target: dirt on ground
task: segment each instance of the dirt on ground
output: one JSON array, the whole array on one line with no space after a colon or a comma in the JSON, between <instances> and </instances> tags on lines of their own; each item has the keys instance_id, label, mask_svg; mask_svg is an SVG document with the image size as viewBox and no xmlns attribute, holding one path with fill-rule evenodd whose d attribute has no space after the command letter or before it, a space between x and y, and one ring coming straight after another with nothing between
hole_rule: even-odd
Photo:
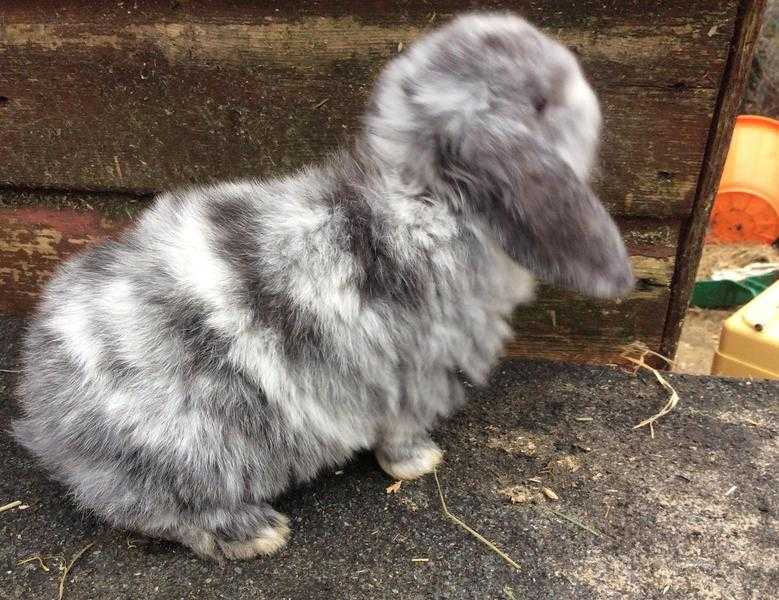
<instances>
[{"instance_id":1,"label":"dirt on ground","mask_svg":"<svg viewBox=\"0 0 779 600\"><path fill-rule=\"evenodd\" d=\"M709 310L692 307L688 311L680 339L675 360L675 371L682 373L695 374L709 374L724 322L733 312L729 310Z\"/></svg>"},{"instance_id":2,"label":"dirt on ground","mask_svg":"<svg viewBox=\"0 0 779 600\"><path fill-rule=\"evenodd\" d=\"M17 345L0 346L0 505L18 500L22 505L0 513L0 599L20 600L57 598L61 570L80 550L87 548L63 579L66 600L153 598L163 600L410 599L504 600L703 599L754 600L771 597L779 586L777 480L777 383L667 375L681 397L678 407L655 424L654 433L632 427L661 408L668 395L649 372L634 375L615 368L514 361L503 364L485 388L470 387L468 406L434 433L447 455L437 474L450 511L510 556L520 566L518 570L443 513L436 481L432 476L394 486L369 454L322 473L316 481L296 488L275 505L292 518L291 544L272 558L220 565L200 560L181 547L116 530L78 508L5 433L15 412L12 394ZM21 324L0 322L0 339L17 340Z\"/></svg>"}]
</instances>

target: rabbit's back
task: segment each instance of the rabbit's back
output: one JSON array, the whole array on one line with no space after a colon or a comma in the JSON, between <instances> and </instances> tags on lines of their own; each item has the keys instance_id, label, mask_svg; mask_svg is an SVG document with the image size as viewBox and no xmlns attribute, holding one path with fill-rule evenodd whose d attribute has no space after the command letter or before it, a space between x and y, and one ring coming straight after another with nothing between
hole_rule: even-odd
<instances>
[{"instance_id":1,"label":"rabbit's back","mask_svg":"<svg viewBox=\"0 0 779 600\"><path fill-rule=\"evenodd\" d=\"M294 481L307 480L324 466L342 462L356 450L372 447L384 420L403 413L427 423L450 412L462 397L453 373L461 368L476 378L484 377L509 330L501 318L527 290L527 278L487 243L479 230L463 225L445 209L398 197L391 211L371 200L341 170L330 168L264 184L251 182L200 188L162 196L133 229L116 241L107 242L68 261L48 285L25 342L20 398L26 416L15 424L16 436L73 489L82 504L117 513L142 513L144 505L169 507L171 520L183 506L224 505L246 496L270 499ZM462 264L474 260L479 266L463 278ZM150 507L148 519L164 514Z\"/></svg>"}]
</instances>

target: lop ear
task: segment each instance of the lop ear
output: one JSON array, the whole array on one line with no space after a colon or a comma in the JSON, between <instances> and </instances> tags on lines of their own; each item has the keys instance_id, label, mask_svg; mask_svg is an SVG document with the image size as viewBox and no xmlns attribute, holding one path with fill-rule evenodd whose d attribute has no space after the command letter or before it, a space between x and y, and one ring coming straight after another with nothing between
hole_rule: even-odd
<instances>
[{"instance_id":1,"label":"lop ear","mask_svg":"<svg viewBox=\"0 0 779 600\"><path fill-rule=\"evenodd\" d=\"M541 171L535 160L525 160L518 198L509 211L514 217L504 221L504 234L509 246L509 253L543 280L555 285L600 298L620 297L633 289L634 281L630 261L622 238L615 223L587 183L581 181L566 163L554 156L547 156Z\"/></svg>"},{"instance_id":2,"label":"lop ear","mask_svg":"<svg viewBox=\"0 0 779 600\"><path fill-rule=\"evenodd\" d=\"M443 179L456 188L454 196L465 197L465 206L485 218L509 255L545 282L599 298L609 298L624 295L633 288L634 280L628 254L616 224L586 182L580 178L566 161L537 141L523 136L508 145L475 136L462 145L455 158L443 154L442 167Z\"/></svg>"}]
</instances>

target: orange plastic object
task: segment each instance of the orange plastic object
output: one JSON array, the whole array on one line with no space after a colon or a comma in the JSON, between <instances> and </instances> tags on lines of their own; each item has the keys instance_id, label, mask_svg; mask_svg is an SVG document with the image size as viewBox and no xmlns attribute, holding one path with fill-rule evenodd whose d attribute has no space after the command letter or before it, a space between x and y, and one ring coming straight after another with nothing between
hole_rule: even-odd
<instances>
[{"instance_id":1,"label":"orange plastic object","mask_svg":"<svg viewBox=\"0 0 779 600\"><path fill-rule=\"evenodd\" d=\"M712 214L708 237L710 242L733 243L755 243L772 244L779 236L779 121L759 116L746 115L737 117L736 124Z\"/></svg>"}]
</instances>

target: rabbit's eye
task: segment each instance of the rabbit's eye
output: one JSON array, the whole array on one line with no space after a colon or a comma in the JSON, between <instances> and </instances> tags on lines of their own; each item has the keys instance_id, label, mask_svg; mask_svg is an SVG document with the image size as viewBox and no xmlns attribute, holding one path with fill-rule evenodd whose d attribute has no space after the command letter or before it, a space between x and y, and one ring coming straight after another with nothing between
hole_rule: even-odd
<instances>
[{"instance_id":1,"label":"rabbit's eye","mask_svg":"<svg viewBox=\"0 0 779 600\"><path fill-rule=\"evenodd\" d=\"M536 97L533 102L534 107L537 113L542 113L546 109L548 100L544 97Z\"/></svg>"}]
</instances>

